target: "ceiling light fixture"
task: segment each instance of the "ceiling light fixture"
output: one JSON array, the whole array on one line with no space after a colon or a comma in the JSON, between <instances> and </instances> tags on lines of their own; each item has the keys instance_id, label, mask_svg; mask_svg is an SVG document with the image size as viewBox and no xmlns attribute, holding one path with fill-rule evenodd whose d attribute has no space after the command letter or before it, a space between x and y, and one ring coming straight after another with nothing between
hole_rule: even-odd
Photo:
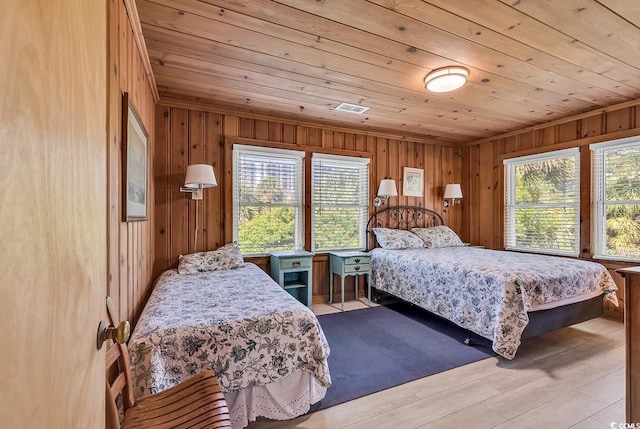
<instances>
[{"instance_id":1,"label":"ceiling light fixture","mask_svg":"<svg viewBox=\"0 0 640 429\"><path fill-rule=\"evenodd\" d=\"M449 92L460 88L466 84L469 74L469 70L463 67L457 66L452 66L434 70L425 77L425 85L426 89L432 92Z\"/></svg>"}]
</instances>

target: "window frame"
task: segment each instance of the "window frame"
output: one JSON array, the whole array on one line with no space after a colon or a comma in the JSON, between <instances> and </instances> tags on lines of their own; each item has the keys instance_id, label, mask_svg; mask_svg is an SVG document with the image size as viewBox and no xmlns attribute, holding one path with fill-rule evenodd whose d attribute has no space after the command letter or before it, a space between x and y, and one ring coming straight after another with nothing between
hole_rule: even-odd
<instances>
[{"instance_id":1,"label":"window frame","mask_svg":"<svg viewBox=\"0 0 640 429\"><path fill-rule=\"evenodd\" d=\"M234 143L232 147L232 192L233 224L232 228L234 241L238 241L239 231L239 216L242 205L239 197L240 189L240 181L238 177L241 166L239 165L240 157L246 155L288 159L295 162L297 186L298 200L296 204L266 204L267 207L286 206L295 208L294 244L293 248L288 250L303 250L305 237L304 233L305 229L305 188L304 159L306 155L304 151L240 144ZM243 256L253 257L254 256L263 256L276 249L263 249L263 251L248 253L243 253Z\"/></svg>"},{"instance_id":2,"label":"window frame","mask_svg":"<svg viewBox=\"0 0 640 429\"><path fill-rule=\"evenodd\" d=\"M631 257L615 255L611 255L606 252L607 246L606 213L606 207L610 204L606 198L606 179L604 181L606 156L606 152L612 150L618 150L636 147L640 148L640 135L626 138L591 144L589 147L592 153L592 205L593 227L592 225L593 258L605 260L636 262L640 261L640 255L637 257ZM614 205L636 205L640 204L640 200L617 200Z\"/></svg>"},{"instance_id":3,"label":"window frame","mask_svg":"<svg viewBox=\"0 0 640 429\"><path fill-rule=\"evenodd\" d=\"M503 163L505 171L504 175L505 189L504 208L505 212L504 225L504 244L506 250L522 251L532 253L539 253L563 256L578 257L580 253L580 211L581 207L580 192L581 180L580 147L551 151L530 155L504 159ZM515 167L524 164L570 157L574 158L575 164L574 178L576 183L574 189L575 199L574 203L548 203L516 205ZM532 208L537 207L561 207L572 206L576 212L574 224L574 234L575 240L572 251L562 251L551 249L541 249L518 246L516 244L516 229L515 212L518 207L525 208L529 206Z\"/></svg>"},{"instance_id":4,"label":"window frame","mask_svg":"<svg viewBox=\"0 0 640 429\"><path fill-rule=\"evenodd\" d=\"M371 162L370 157L356 157L352 156L328 154L316 152L312 154L311 165L311 244L311 251L321 253L342 250L365 250L367 246L366 227L369 215L369 204L370 172L369 166ZM316 162L328 161L328 163L348 165L351 167L358 167L359 192L355 199L353 204L343 205L359 209L359 247L320 248L316 248L316 221L315 210L317 203L315 198L318 192L315 178L317 169ZM362 168L366 169L363 174Z\"/></svg>"}]
</instances>

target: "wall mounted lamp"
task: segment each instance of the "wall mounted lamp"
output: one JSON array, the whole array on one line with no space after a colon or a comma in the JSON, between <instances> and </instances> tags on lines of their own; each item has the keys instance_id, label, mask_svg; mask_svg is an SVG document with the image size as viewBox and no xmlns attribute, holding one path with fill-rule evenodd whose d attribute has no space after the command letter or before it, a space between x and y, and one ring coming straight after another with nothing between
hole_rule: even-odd
<instances>
[{"instance_id":1,"label":"wall mounted lamp","mask_svg":"<svg viewBox=\"0 0 640 429\"><path fill-rule=\"evenodd\" d=\"M463 197L460 184L446 184L445 190L443 200L444 198L443 204L445 208L451 205L460 204L460 201Z\"/></svg>"},{"instance_id":2,"label":"wall mounted lamp","mask_svg":"<svg viewBox=\"0 0 640 429\"><path fill-rule=\"evenodd\" d=\"M184 192L191 193L193 200L196 200L195 215L195 222L194 239L193 252L196 252L197 245L198 221L198 201L203 199L203 188L217 187L217 182L215 176L214 171L212 166L207 164L192 164L187 167L184 186L180 188L180 192Z\"/></svg>"},{"instance_id":3,"label":"wall mounted lamp","mask_svg":"<svg viewBox=\"0 0 640 429\"><path fill-rule=\"evenodd\" d=\"M374 207L376 208L380 207L383 203L383 197L384 199L384 204L388 203L389 197L398 195L395 180L391 179L385 179L381 180L376 198L374 198L373 203Z\"/></svg>"},{"instance_id":4,"label":"wall mounted lamp","mask_svg":"<svg viewBox=\"0 0 640 429\"><path fill-rule=\"evenodd\" d=\"M187 192L192 194L192 199L197 200L202 200L203 195L202 190L205 188L213 187L217 186L217 182L215 176L212 166L207 164L191 164L187 168L184 187L180 187L180 192Z\"/></svg>"},{"instance_id":5,"label":"wall mounted lamp","mask_svg":"<svg viewBox=\"0 0 640 429\"><path fill-rule=\"evenodd\" d=\"M460 88L466 84L469 76L469 70L463 67L457 66L451 66L432 70L425 78L425 88L432 92L449 92Z\"/></svg>"}]
</instances>

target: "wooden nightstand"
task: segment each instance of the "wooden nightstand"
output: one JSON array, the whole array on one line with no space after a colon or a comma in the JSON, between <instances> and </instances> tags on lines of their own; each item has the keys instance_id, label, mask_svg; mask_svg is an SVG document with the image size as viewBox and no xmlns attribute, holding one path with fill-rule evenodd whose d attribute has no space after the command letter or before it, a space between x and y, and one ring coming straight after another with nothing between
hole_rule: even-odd
<instances>
[{"instance_id":1,"label":"wooden nightstand","mask_svg":"<svg viewBox=\"0 0 640 429\"><path fill-rule=\"evenodd\" d=\"M366 275L367 283L367 293L368 305L371 306L371 288L369 280L370 270L370 253L359 251L343 251L341 252L329 252L330 258L330 296L329 303L332 304L333 298L333 280L334 274L339 275L341 280L341 310L344 311L344 281L346 276L355 276L355 296L358 300L358 280L360 275Z\"/></svg>"},{"instance_id":2,"label":"wooden nightstand","mask_svg":"<svg viewBox=\"0 0 640 429\"><path fill-rule=\"evenodd\" d=\"M312 307L312 281L313 253L300 250L295 251L278 251L270 252L270 273L272 278L282 287L294 297L311 309Z\"/></svg>"}]
</instances>

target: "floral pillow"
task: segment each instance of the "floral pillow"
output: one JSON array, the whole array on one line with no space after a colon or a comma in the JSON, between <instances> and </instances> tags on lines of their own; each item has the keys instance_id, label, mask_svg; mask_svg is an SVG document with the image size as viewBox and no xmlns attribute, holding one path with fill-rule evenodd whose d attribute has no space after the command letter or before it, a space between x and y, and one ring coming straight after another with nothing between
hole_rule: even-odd
<instances>
[{"instance_id":1,"label":"floral pillow","mask_svg":"<svg viewBox=\"0 0 640 429\"><path fill-rule=\"evenodd\" d=\"M411 230L413 233L424 241L424 247L429 248L454 247L464 246L464 244L455 232L446 226L434 226L436 227L424 228L414 228Z\"/></svg>"},{"instance_id":2,"label":"floral pillow","mask_svg":"<svg viewBox=\"0 0 640 429\"><path fill-rule=\"evenodd\" d=\"M409 231L396 229L382 228L374 228L373 231L380 246L384 249L390 249L394 250L424 248L424 242L417 236Z\"/></svg>"},{"instance_id":3,"label":"floral pillow","mask_svg":"<svg viewBox=\"0 0 640 429\"><path fill-rule=\"evenodd\" d=\"M179 274L195 274L210 271L224 270L242 267L245 265L241 254L237 242L232 242L221 247L214 251L196 253L179 256L178 271Z\"/></svg>"}]
</instances>

